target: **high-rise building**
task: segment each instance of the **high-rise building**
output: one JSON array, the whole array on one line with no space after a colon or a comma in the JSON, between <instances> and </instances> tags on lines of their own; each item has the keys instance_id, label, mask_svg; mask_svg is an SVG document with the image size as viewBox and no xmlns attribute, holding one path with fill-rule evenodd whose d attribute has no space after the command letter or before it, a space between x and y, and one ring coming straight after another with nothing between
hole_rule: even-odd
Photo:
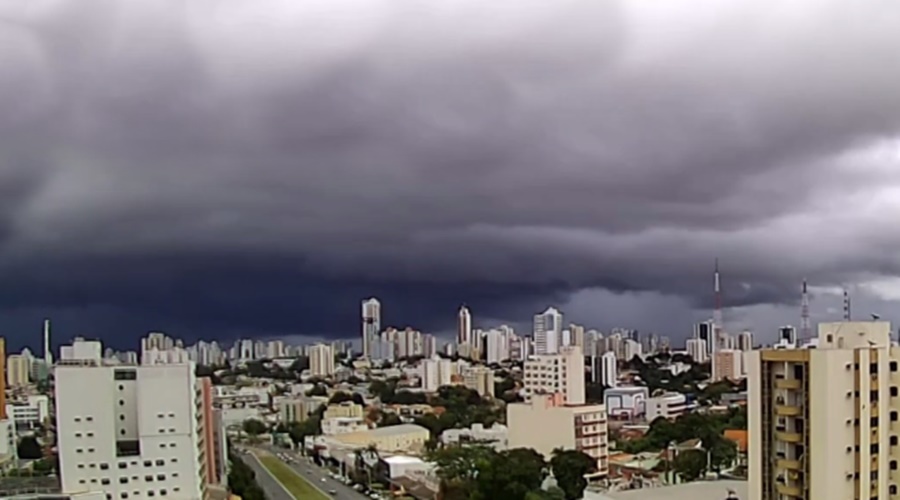
<instances>
[{"instance_id":1,"label":"high-rise building","mask_svg":"<svg viewBox=\"0 0 900 500\"><path fill-rule=\"evenodd\" d=\"M563 316L561 312L551 306L543 312L534 316L533 328L534 352L538 355L555 354L558 350L562 337L562 330Z\"/></svg>"},{"instance_id":2,"label":"high-rise building","mask_svg":"<svg viewBox=\"0 0 900 500\"><path fill-rule=\"evenodd\" d=\"M529 396L540 394L561 394L565 404L572 405L581 405L585 403L585 376L584 357L580 348L576 346L564 347L559 354L541 355L535 355L526 360L524 364L524 388Z\"/></svg>"},{"instance_id":3,"label":"high-rise building","mask_svg":"<svg viewBox=\"0 0 900 500\"><path fill-rule=\"evenodd\" d=\"M796 329L792 326L784 326L779 328L778 332L777 343L778 345L789 346L798 346L797 337L797 333Z\"/></svg>"},{"instance_id":4,"label":"high-rise building","mask_svg":"<svg viewBox=\"0 0 900 500\"><path fill-rule=\"evenodd\" d=\"M420 363L421 371L420 377L423 391L428 392L436 392L440 387L452 384L452 377L458 374L458 364L448 359L435 356L429 359L425 359Z\"/></svg>"},{"instance_id":5,"label":"high-rise building","mask_svg":"<svg viewBox=\"0 0 900 500\"><path fill-rule=\"evenodd\" d=\"M705 363L709 358L705 340L698 338L694 338L686 340L686 350L689 356L697 363Z\"/></svg>"},{"instance_id":6,"label":"high-rise building","mask_svg":"<svg viewBox=\"0 0 900 500\"><path fill-rule=\"evenodd\" d=\"M600 373L599 382L606 387L616 387L618 383L617 359L614 352L606 352L599 357L600 363Z\"/></svg>"},{"instance_id":7,"label":"high-rise building","mask_svg":"<svg viewBox=\"0 0 900 500\"><path fill-rule=\"evenodd\" d=\"M626 339L624 342L624 348L625 352L624 361L629 362L636 357L641 358L643 357L642 346L640 342L630 339Z\"/></svg>"},{"instance_id":8,"label":"high-rise building","mask_svg":"<svg viewBox=\"0 0 900 500\"><path fill-rule=\"evenodd\" d=\"M6 362L7 384L10 387L20 387L27 386L30 381L30 359L22 355L9 355Z\"/></svg>"},{"instance_id":9,"label":"high-rise building","mask_svg":"<svg viewBox=\"0 0 900 500\"><path fill-rule=\"evenodd\" d=\"M753 337L752 332L746 330L738 334L737 341L737 349L744 352L749 351L753 349Z\"/></svg>"},{"instance_id":10,"label":"high-rise building","mask_svg":"<svg viewBox=\"0 0 900 500\"><path fill-rule=\"evenodd\" d=\"M373 344L381 331L381 303L375 298L370 298L362 302L362 346L363 356L367 358L371 357L371 352L373 348Z\"/></svg>"},{"instance_id":11,"label":"high-rise building","mask_svg":"<svg viewBox=\"0 0 900 500\"><path fill-rule=\"evenodd\" d=\"M694 325L694 333L693 338L703 340L705 343L707 357L710 357L715 350L715 322L712 320L708 320Z\"/></svg>"},{"instance_id":12,"label":"high-rise building","mask_svg":"<svg viewBox=\"0 0 900 500\"><path fill-rule=\"evenodd\" d=\"M495 392L494 381L494 372L489 368L482 366L474 366L467 369L463 373L463 380L464 386L477 392L483 397L494 397Z\"/></svg>"},{"instance_id":13,"label":"high-rise building","mask_svg":"<svg viewBox=\"0 0 900 500\"><path fill-rule=\"evenodd\" d=\"M6 390L7 386L6 373L6 361L5 338L0 337L0 421L7 420L6 409Z\"/></svg>"},{"instance_id":14,"label":"high-rise building","mask_svg":"<svg viewBox=\"0 0 900 500\"><path fill-rule=\"evenodd\" d=\"M485 359L488 364L495 363L499 363L510 358L509 347L509 340L505 329L489 329L484 334L484 342L486 354Z\"/></svg>"},{"instance_id":15,"label":"high-rise building","mask_svg":"<svg viewBox=\"0 0 900 500\"><path fill-rule=\"evenodd\" d=\"M110 499L143 498L153 496L190 500L206 499L207 473L206 460L211 458L200 452L205 422L202 389L195 376L193 364L131 366L105 365L99 354L103 350L72 348L68 352L73 356L55 366L55 395L60 477L64 494L79 492L102 492ZM88 354L93 357L76 357L76 353Z\"/></svg>"},{"instance_id":16,"label":"high-rise building","mask_svg":"<svg viewBox=\"0 0 900 500\"><path fill-rule=\"evenodd\" d=\"M457 345L461 346L465 345L472 346L472 317L468 308L464 305L462 305L458 313L457 336Z\"/></svg>"},{"instance_id":17,"label":"high-rise building","mask_svg":"<svg viewBox=\"0 0 900 500\"><path fill-rule=\"evenodd\" d=\"M44 322L43 345L44 351L44 361L48 366L52 366L53 362L52 349L50 337L51 332L50 328L51 326L50 319L45 319Z\"/></svg>"},{"instance_id":18,"label":"high-rise building","mask_svg":"<svg viewBox=\"0 0 900 500\"><path fill-rule=\"evenodd\" d=\"M811 349L791 347L755 350L747 353L748 364L749 498L764 500L800 499L881 499L896 498L900 473L896 470L900 455L900 400L898 396L900 352L890 341L891 323L881 321L867 322L847 322L819 324L817 348Z\"/></svg>"},{"instance_id":19,"label":"high-rise building","mask_svg":"<svg viewBox=\"0 0 900 500\"><path fill-rule=\"evenodd\" d=\"M713 381L728 380L737 381L743 378L743 370L742 366L743 352L732 349L722 349L713 354L714 360L712 364L712 377Z\"/></svg>"},{"instance_id":20,"label":"high-rise building","mask_svg":"<svg viewBox=\"0 0 900 500\"><path fill-rule=\"evenodd\" d=\"M310 372L312 376L319 377L328 377L334 374L335 367L334 364L334 352L330 345L320 343L310 347L309 352Z\"/></svg>"}]
</instances>

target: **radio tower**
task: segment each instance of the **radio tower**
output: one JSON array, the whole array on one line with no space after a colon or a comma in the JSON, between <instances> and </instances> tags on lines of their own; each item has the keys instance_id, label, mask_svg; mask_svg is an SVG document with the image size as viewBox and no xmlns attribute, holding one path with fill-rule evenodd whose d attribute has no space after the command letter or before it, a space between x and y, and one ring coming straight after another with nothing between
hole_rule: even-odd
<instances>
[{"instance_id":1,"label":"radio tower","mask_svg":"<svg viewBox=\"0 0 900 500\"><path fill-rule=\"evenodd\" d=\"M714 292L715 306L713 319L714 325L713 345L711 351L716 353L719 349L719 344L721 343L723 331L723 323L721 305L722 307L719 269L718 264L718 258L715 259L714 276Z\"/></svg>"},{"instance_id":2,"label":"radio tower","mask_svg":"<svg viewBox=\"0 0 900 500\"><path fill-rule=\"evenodd\" d=\"M808 340L812 338L812 334L811 329L809 313L809 299L807 287L807 281L804 277L802 284L801 318L801 336L804 340Z\"/></svg>"},{"instance_id":3,"label":"radio tower","mask_svg":"<svg viewBox=\"0 0 900 500\"><path fill-rule=\"evenodd\" d=\"M845 287L843 293L843 321L851 321L851 302L849 292Z\"/></svg>"}]
</instances>

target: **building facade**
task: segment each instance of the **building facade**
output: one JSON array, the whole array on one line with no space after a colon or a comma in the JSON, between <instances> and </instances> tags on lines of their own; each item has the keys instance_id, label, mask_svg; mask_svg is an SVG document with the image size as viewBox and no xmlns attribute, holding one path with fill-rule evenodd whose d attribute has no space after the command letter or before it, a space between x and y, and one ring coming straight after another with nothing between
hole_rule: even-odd
<instances>
[{"instance_id":1,"label":"building facade","mask_svg":"<svg viewBox=\"0 0 900 500\"><path fill-rule=\"evenodd\" d=\"M528 396L540 394L562 394L565 403L571 405L585 404L585 376L584 357L579 346L564 347L559 354L543 355L536 355L531 357L524 362L524 388Z\"/></svg>"}]
</instances>

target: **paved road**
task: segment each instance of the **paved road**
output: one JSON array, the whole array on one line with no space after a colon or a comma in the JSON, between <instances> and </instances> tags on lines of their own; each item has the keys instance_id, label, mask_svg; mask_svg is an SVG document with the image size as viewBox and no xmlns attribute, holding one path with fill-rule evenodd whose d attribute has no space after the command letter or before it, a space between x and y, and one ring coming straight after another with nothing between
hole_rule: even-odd
<instances>
[{"instance_id":1,"label":"paved road","mask_svg":"<svg viewBox=\"0 0 900 500\"><path fill-rule=\"evenodd\" d=\"M285 453L295 459L288 465L306 480L318 488L331 498L335 500L360 500L369 498L341 482L335 480L328 475L329 471L310 462L307 457L304 457L296 453L284 450L277 450L271 449L271 453ZM271 500L284 500L277 497L272 497Z\"/></svg>"},{"instance_id":2,"label":"paved road","mask_svg":"<svg viewBox=\"0 0 900 500\"><path fill-rule=\"evenodd\" d=\"M255 472L256 481L263 490L269 500L295 500L293 495L289 494L262 465L259 461L249 454L240 454L241 459Z\"/></svg>"}]
</instances>

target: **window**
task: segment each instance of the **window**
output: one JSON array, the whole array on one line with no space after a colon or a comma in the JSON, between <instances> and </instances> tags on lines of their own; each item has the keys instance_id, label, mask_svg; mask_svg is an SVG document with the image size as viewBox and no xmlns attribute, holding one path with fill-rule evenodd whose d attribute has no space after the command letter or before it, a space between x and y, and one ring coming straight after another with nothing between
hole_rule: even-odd
<instances>
[{"instance_id":1,"label":"window","mask_svg":"<svg viewBox=\"0 0 900 500\"><path fill-rule=\"evenodd\" d=\"M870 363L870 369L869 367L870 374L877 374L878 370L878 364L876 363Z\"/></svg>"},{"instance_id":2,"label":"window","mask_svg":"<svg viewBox=\"0 0 900 500\"><path fill-rule=\"evenodd\" d=\"M80 433L75 433L75 437L77 438L81 438L82 436L82 434Z\"/></svg>"},{"instance_id":3,"label":"window","mask_svg":"<svg viewBox=\"0 0 900 500\"><path fill-rule=\"evenodd\" d=\"M164 464L164 460L160 459L157 459L155 462L156 465L159 466L163 466Z\"/></svg>"},{"instance_id":4,"label":"window","mask_svg":"<svg viewBox=\"0 0 900 500\"><path fill-rule=\"evenodd\" d=\"M128 497L128 493L126 492L122 492L120 495L121 498L123 499L127 499Z\"/></svg>"},{"instance_id":5,"label":"window","mask_svg":"<svg viewBox=\"0 0 900 500\"><path fill-rule=\"evenodd\" d=\"M155 492L153 490L149 490L147 493L148 496L151 497L155 496Z\"/></svg>"},{"instance_id":6,"label":"window","mask_svg":"<svg viewBox=\"0 0 900 500\"><path fill-rule=\"evenodd\" d=\"M94 433L92 432L87 432L87 437L94 437Z\"/></svg>"},{"instance_id":7,"label":"window","mask_svg":"<svg viewBox=\"0 0 900 500\"><path fill-rule=\"evenodd\" d=\"M145 460L143 463L143 465L147 467L152 466L152 461L149 460Z\"/></svg>"},{"instance_id":8,"label":"window","mask_svg":"<svg viewBox=\"0 0 900 500\"><path fill-rule=\"evenodd\" d=\"M87 482L83 479L80 479L79 482L79 484L84 484Z\"/></svg>"},{"instance_id":9,"label":"window","mask_svg":"<svg viewBox=\"0 0 900 500\"><path fill-rule=\"evenodd\" d=\"M898 443L898 438L896 435L892 435L891 437L890 435L890 445L892 446L896 446Z\"/></svg>"},{"instance_id":10,"label":"window","mask_svg":"<svg viewBox=\"0 0 900 500\"><path fill-rule=\"evenodd\" d=\"M89 447L88 452L91 453L95 452L95 449L94 448L90 448Z\"/></svg>"},{"instance_id":11,"label":"window","mask_svg":"<svg viewBox=\"0 0 900 500\"><path fill-rule=\"evenodd\" d=\"M114 380L136 380L137 376L136 370L114 370Z\"/></svg>"},{"instance_id":12,"label":"window","mask_svg":"<svg viewBox=\"0 0 900 500\"><path fill-rule=\"evenodd\" d=\"M890 485L889 488L889 494L891 495L895 495L898 493L898 489L896 485Z\"/></svg>"},{"instance_id":13,"label":"window","mask_svg":"<svg viewBox=\"0 0 900 500\"><path fill-rule=\"evenodd\" d=\"M889 365L890 367L890 371L893 372L897 372L898 370L898 365L897 361L891 361Z\"/></svg>"},{"instance_id":14,"label":"window","mask_svg":"<svg viewBox=\"0 0 900 500\"><path fill-rule=\"evenodd\" d=\"M118 389L121 391L125 390L124 389L124 385L120 384L119 386L118 384Z\"/></svg>"},{"instance_id":15,"label":"window","mask_svg":"<svg viewBox=\"0 0 900 500\"><path fill-rule=\"evenodd\" d=\"M81 422L81 418L79 417L75 417L74 420L74 422L79 423L77 422Z\"/></svg>"},{"instance_id":16,"label":"window","mask_svg":"<svg viewBox=\"0 0 900 500\"><path fill-rule=\"evenodd\" d=\"M124 406L125 405L125 401L123 400L119 400L119 404L120 406Z\"/></svg>"},{"instance_id":17,"label":"window","mask_svg":"<svg viewBox=\"0 0 900 500\"><path fill-rule=\"evenodd\" d=\"M895 386L891 386L890 389L890 396L893 397L897 397L898 395L898 388Z\"/></svg>"},{"instance_id":18,"label":"window","mask_svg":"<svg viewBox=\"0 0 900 500\"><path fill-rule=\"evenodd\" d=\"M174 472L171 474L173 478L176 478L180 475L176 472Z\"/></svg>"},{"instance_id":19,"label":"window","mask_svg":"<svg viewBox=\"0 0 900 500\"><path fill-rule=\"evenodd\" d=\"M90 465L89 463L89 468L93 468L92 469L96 467L97 466L93 463L91 463Z\"/></svg>"},{"instance_id":20,"label":"window","mask_svg":"<svg viewBox=\"0 0 900 500\"><path fill-rule=\"evenodd\" d=\"M119 417L120 421L124 421L125 420L125 416L124 414L120 414Z\"/></svg>"},{"instance_id":21,"label":"window","mask_svg":"<svg viewBox=\"0 0 900 500\"><path fill-rule=\"evenodd\" d=\"M121 462L119 463L118 464L118 468L121 469L126 469L127 467L127 462Z\"/></svg>"},{"instance_id":22,"label":"window","mask_svg":"<svg viewBox=\"0 0 900 500\"><path fill-rule=\"evenodd\" d=\"M877 454L879 451L879 447L877 443L876 444L872 444L870 447L870 453L875 454Z\"/></svg>"},{"instance_id":23,"label":"window","mask_svg":"<svg viewBox=\"0 0 900 500\"><path fill-rule=\"evenodd\" d=\"M119 483L122 484L127 484L128 482L128 478L126 477L120 477L119 479Z\"/></svg>"},{"instance_id":24,"label":"window","mask_svg":"<svg viewBox=\"0 0 900 500\"><path fill-rule=\"evenodd\" d=\"M158 474L156 477L156 479L160 481L164 481L165 479L165 475L163 474Z\"/></svg>"},{"instance_id":25,"label":"window","mask_svg":"<svg viewBox=\"0 0 900 500\"><path fill-rule=\"evenodd\" d=\"M893 470L897 470L898 466L898 464L896 460L891 460L890 463L890 469Z\"/></svg>"},{"instance_id":26,"label":"window","mask_svg":"<svg viewBox=\"0 0 900 500\"><path fill-rule=\"evenodd\" d=\"M108 493L106 495L107 500L112 500L112 495Z\"/></svg>"},{"instance_id":27,"label":"window","mask_svg":"<svg viewBox=\"0 0 900 500\"><path fill-rule=\"evenodd\" d=\"M126 436L126 431L125 429L121 429L120 431L120 435L124 436L125 434Z\"/></svg>"},{"instance_id":28,"label":"window","mask_svg":"<svg viewBox=\"0 0 900 500\"><path fill-rule=\"evenodd\" d=\"M166 443L160 443L160 448L166 448Z\"/></svg>"},{"instance_id":29,"label":"window","mask_svg":"<svg viewBox=\"0 0 900 500\"><path fill-rule=\"evenodd\" d=\"M82 449L78 448L77 450L76 448L76 453L82 453L83 451Z\"/></svg>"},{"instance_id":30,"label":"window","mask_svg":"<svg viewBox=\"0 0 900 500\"><path fill-rule=\"evenodd\" d=\"M107 470L109 469L109 465L106 463L100 463L99 466L101 470Z\"/></svg>"},{"instance_id":31,"label":"window","mask_svg":"<svg viewBox=\"0 0 900 500\"><path fill-rule=\"evenodd\" d=\"M79 464L78 463L77 468L82 469L84 468L84 464Z\"/></svg>"},{"instance_id":32,"label":"window","mask_svg":"<svg viewBox=\"0 0 900 500\"><path fill-rule=\"evenodd\" d=\"M178 492L180 491L180 487L174 487L173 490L173 492Z\"/></svg>"},{"instance_id":33,"label":"window","mask_svg":"<svg viewBox=\"0 0 900 500\"><path fill-rule=\"evenodd\" d=\"M151 475L146 475L145 477L145 481L150 482L154 481L153 480L153 476Z\"/></svg>"},{"instance_id":34,"label":"window","mask_svg":"<svg viewBox=\"0 0 900 500\"><path fill-rule=\"evenodd\" d=\"M89 416L84 419L88 422L92 422L93 421L93 417L91 416Z\"/></svg>"},{"instance_id":35,"label":"window","mask_svg":"<svg viewBox=\"0 0 900 500\"><path fill-rule=\"evenodd\" d=\"M159 493L161 496L165 496L167 495L167 491L165 489L161 489L159 492Z\"/></svg>"},{"instance_id":36,"label":"window","mask_svg":"<svg viewBox=\"0 0 900 500\"><path fill-rule=\"evenodd\" d=\"M101 484L104 485L108 485L110 484L110 480L108 478L105 478L101 479Z\"/></svg>"},{"instance_id":37,"label":"window","mask_svg":"<svg viewBox=\"0 0 900 500\"><path fill-rule=\"evenodd\" d=\"M891 411L890 414L890 419L893 423L894 422L898 421L898 412L896 411Z\"/></svg>"}]
</instances>

